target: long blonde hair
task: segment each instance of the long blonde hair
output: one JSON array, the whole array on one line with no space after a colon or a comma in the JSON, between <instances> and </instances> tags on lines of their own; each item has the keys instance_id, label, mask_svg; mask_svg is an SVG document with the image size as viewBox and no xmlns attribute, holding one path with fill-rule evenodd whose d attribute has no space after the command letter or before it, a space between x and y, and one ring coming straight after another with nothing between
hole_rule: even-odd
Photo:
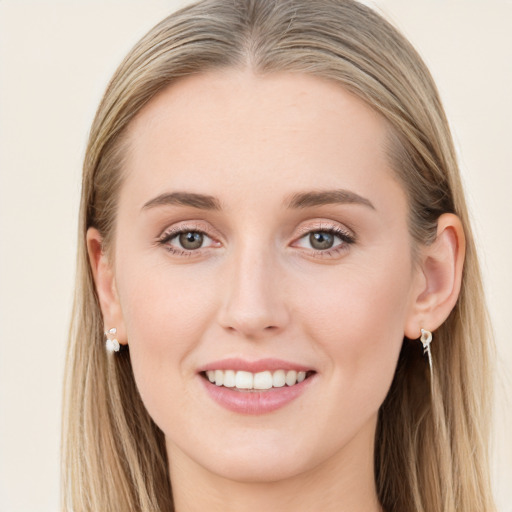
<instances>
[{"instance_id":1,"label":"long blonde hair","mask_svg":"<svg viewBox=\"0 0 512 512\"><path fill-rule=\"evenodd\" d=\"M76 512L139 511L161 512L174 510L164 437L143 406L133 378L128 349L109 358L104 347L103 322L87 254L86 230L93 225L102 233L105 251L111 248L114 238L118 192L123 179L124 135L132 118L160 91L183 76L231 67L248 67L261 74L283 71L305 73L333 80L362 99L387 120L390 127L389 158L408 196L410 209L409 229L415 244L428 244L435 238L437 219L444 212L456 213L464 225L467 247L460 298L446 322L437 330L432 348L435 371L431 388L420 344L405 339L392 386L379 414L375 448L375 476L380 503L388 512L467 512L495 510L489 483L487 443L490 417L492 345L479 268L451 136L436 87L423 61L404 37L378 14L353 0L204 0L181 10L162 21L135 46L117 70L101 102L92 127L84 164L80 213L76 290L67 357L62 443L63 509Z\"/></svg>"}]
</instances>

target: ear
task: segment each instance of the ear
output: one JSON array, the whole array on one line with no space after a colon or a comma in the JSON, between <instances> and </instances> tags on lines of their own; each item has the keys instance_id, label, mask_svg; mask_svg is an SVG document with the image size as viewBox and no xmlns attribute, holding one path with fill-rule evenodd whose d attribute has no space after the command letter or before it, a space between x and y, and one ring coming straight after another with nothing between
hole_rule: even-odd
<instances>
[{"instance_id":1,"label":"ear","mask_svg":"<svg viewBox=\"0 0 512 512\"><path fill-rule=\"evenodd\" d=\"M413 295L412 302L405 329L405 336L411 339L419 338L421 327L433 332L446 320L456 303L460 292L465 251L465 240L464 231L459 218L453 214L444 214L439 217L436 239L431 245L422 246L415 289Z\"/></svg>"},{"instance_id":2,"label":"ear","mask_svg":"<svg viewBox=\"0 0 512 512\"><path fill-rule=\"evenodd\" d=\"M99 300L103 318L105 331L114 327L117 329L116 337L120 344L126 344L126 332L120 303L115 282L115 277L112 264L103 248L103 240L98 230L94 228L89 228L87 232L87 245L88 253L94 279L96 290Z\"/></svg>"}]
</instances>

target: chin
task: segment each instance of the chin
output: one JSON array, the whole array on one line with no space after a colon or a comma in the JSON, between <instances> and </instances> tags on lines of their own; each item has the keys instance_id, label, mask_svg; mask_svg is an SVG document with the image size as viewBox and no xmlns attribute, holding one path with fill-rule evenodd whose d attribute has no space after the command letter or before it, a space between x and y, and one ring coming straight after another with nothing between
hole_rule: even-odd
<instances>
[{"instance_id":1,"label":"chin","mask_svg":"<svg viewBox=\"0 0 512 512\"><path fill-rule=\"evenodd\" d=\"M211 464L211 460L208 460L207 470L225 479L242 483L270 483L290 479L309 470L304 460L299 457L288 457L284 454L280 452L279 456L267 457L263 454L259 455L244 456L232 458L230 457L225 457L221 464Z\"/></svg>"},{"instance_id":2,"label":"chin","mask_svg":"<svg viewBox=\"0 0 512 512\"><path fill-rule=\"evenodd\" d=\"M170 460L171 465L182 466L181 462L187 463L191 462L195 465L220 478L242 483L269 483L289 479L306 472L319 464L324 457L321 453L321 447L310 440L300 439L290 433L287 437L274 431L267 431L264 437L262 431L256 432L252 429L247 429L244 434L233 432L227 432L216 443L212 437L200 443L176 445L168 446L169 458L177 455L178 459Z\"/></svg>"}]
</instances>

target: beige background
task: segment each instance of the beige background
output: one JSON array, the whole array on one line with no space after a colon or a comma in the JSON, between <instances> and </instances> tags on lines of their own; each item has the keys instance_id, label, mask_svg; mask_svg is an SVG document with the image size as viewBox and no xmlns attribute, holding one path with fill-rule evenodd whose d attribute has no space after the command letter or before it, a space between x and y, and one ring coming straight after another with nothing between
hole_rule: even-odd
<instances>
[{"instance_id":1,"label":"beige background","mask_svg":"<svg viewBox=\"0 0 512 512\"><path fill-rule=\"evenodd\" d=\"M0 512L41 512L58 510L61 384L66 337L72 293L81 162L88 130L98 102L111 73L134 42L155 23L186 1L155 0L0 0ZM382 0L368 3L376 5L405 32L425 58L439 85L455 135L481 253L490 308L496 331L499 355L499 396L497 404L494 468L495 489L501 512L512 512L512 429L511 392L512 346L507 322L512 314L512 148L512 0Z\"/></svg>"}]
</instances>

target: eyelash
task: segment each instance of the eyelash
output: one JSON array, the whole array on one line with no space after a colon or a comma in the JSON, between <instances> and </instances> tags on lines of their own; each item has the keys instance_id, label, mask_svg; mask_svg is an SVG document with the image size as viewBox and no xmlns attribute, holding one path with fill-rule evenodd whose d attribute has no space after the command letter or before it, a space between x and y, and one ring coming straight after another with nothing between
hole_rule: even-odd
<instances>
[{"instance_id":1,"label":"eyelash","mask_svg":"<svg viewBox=\"0 0 512 512\"><path fill-rule=\"evenodd\" d=\"M300 231L300 235L297 241L301 240L312 233L326 233L334 236L340 239L342 243L332 248L324 250L301 248L308 251L315 257L333 257L347 250L349 245L355 243L355 237L348 232L338 227L332 226L321 226L312 229L308 228ZM174 255L191 257L201 252L202 248L190 250L173 247L169 242L184 233L197 233L213 240L204 230L200 229L196 226L181 226L178 228L172 228L163 233L157 241L157 245L164 246L167 251Z\"/></svg>"}]
</instances>

